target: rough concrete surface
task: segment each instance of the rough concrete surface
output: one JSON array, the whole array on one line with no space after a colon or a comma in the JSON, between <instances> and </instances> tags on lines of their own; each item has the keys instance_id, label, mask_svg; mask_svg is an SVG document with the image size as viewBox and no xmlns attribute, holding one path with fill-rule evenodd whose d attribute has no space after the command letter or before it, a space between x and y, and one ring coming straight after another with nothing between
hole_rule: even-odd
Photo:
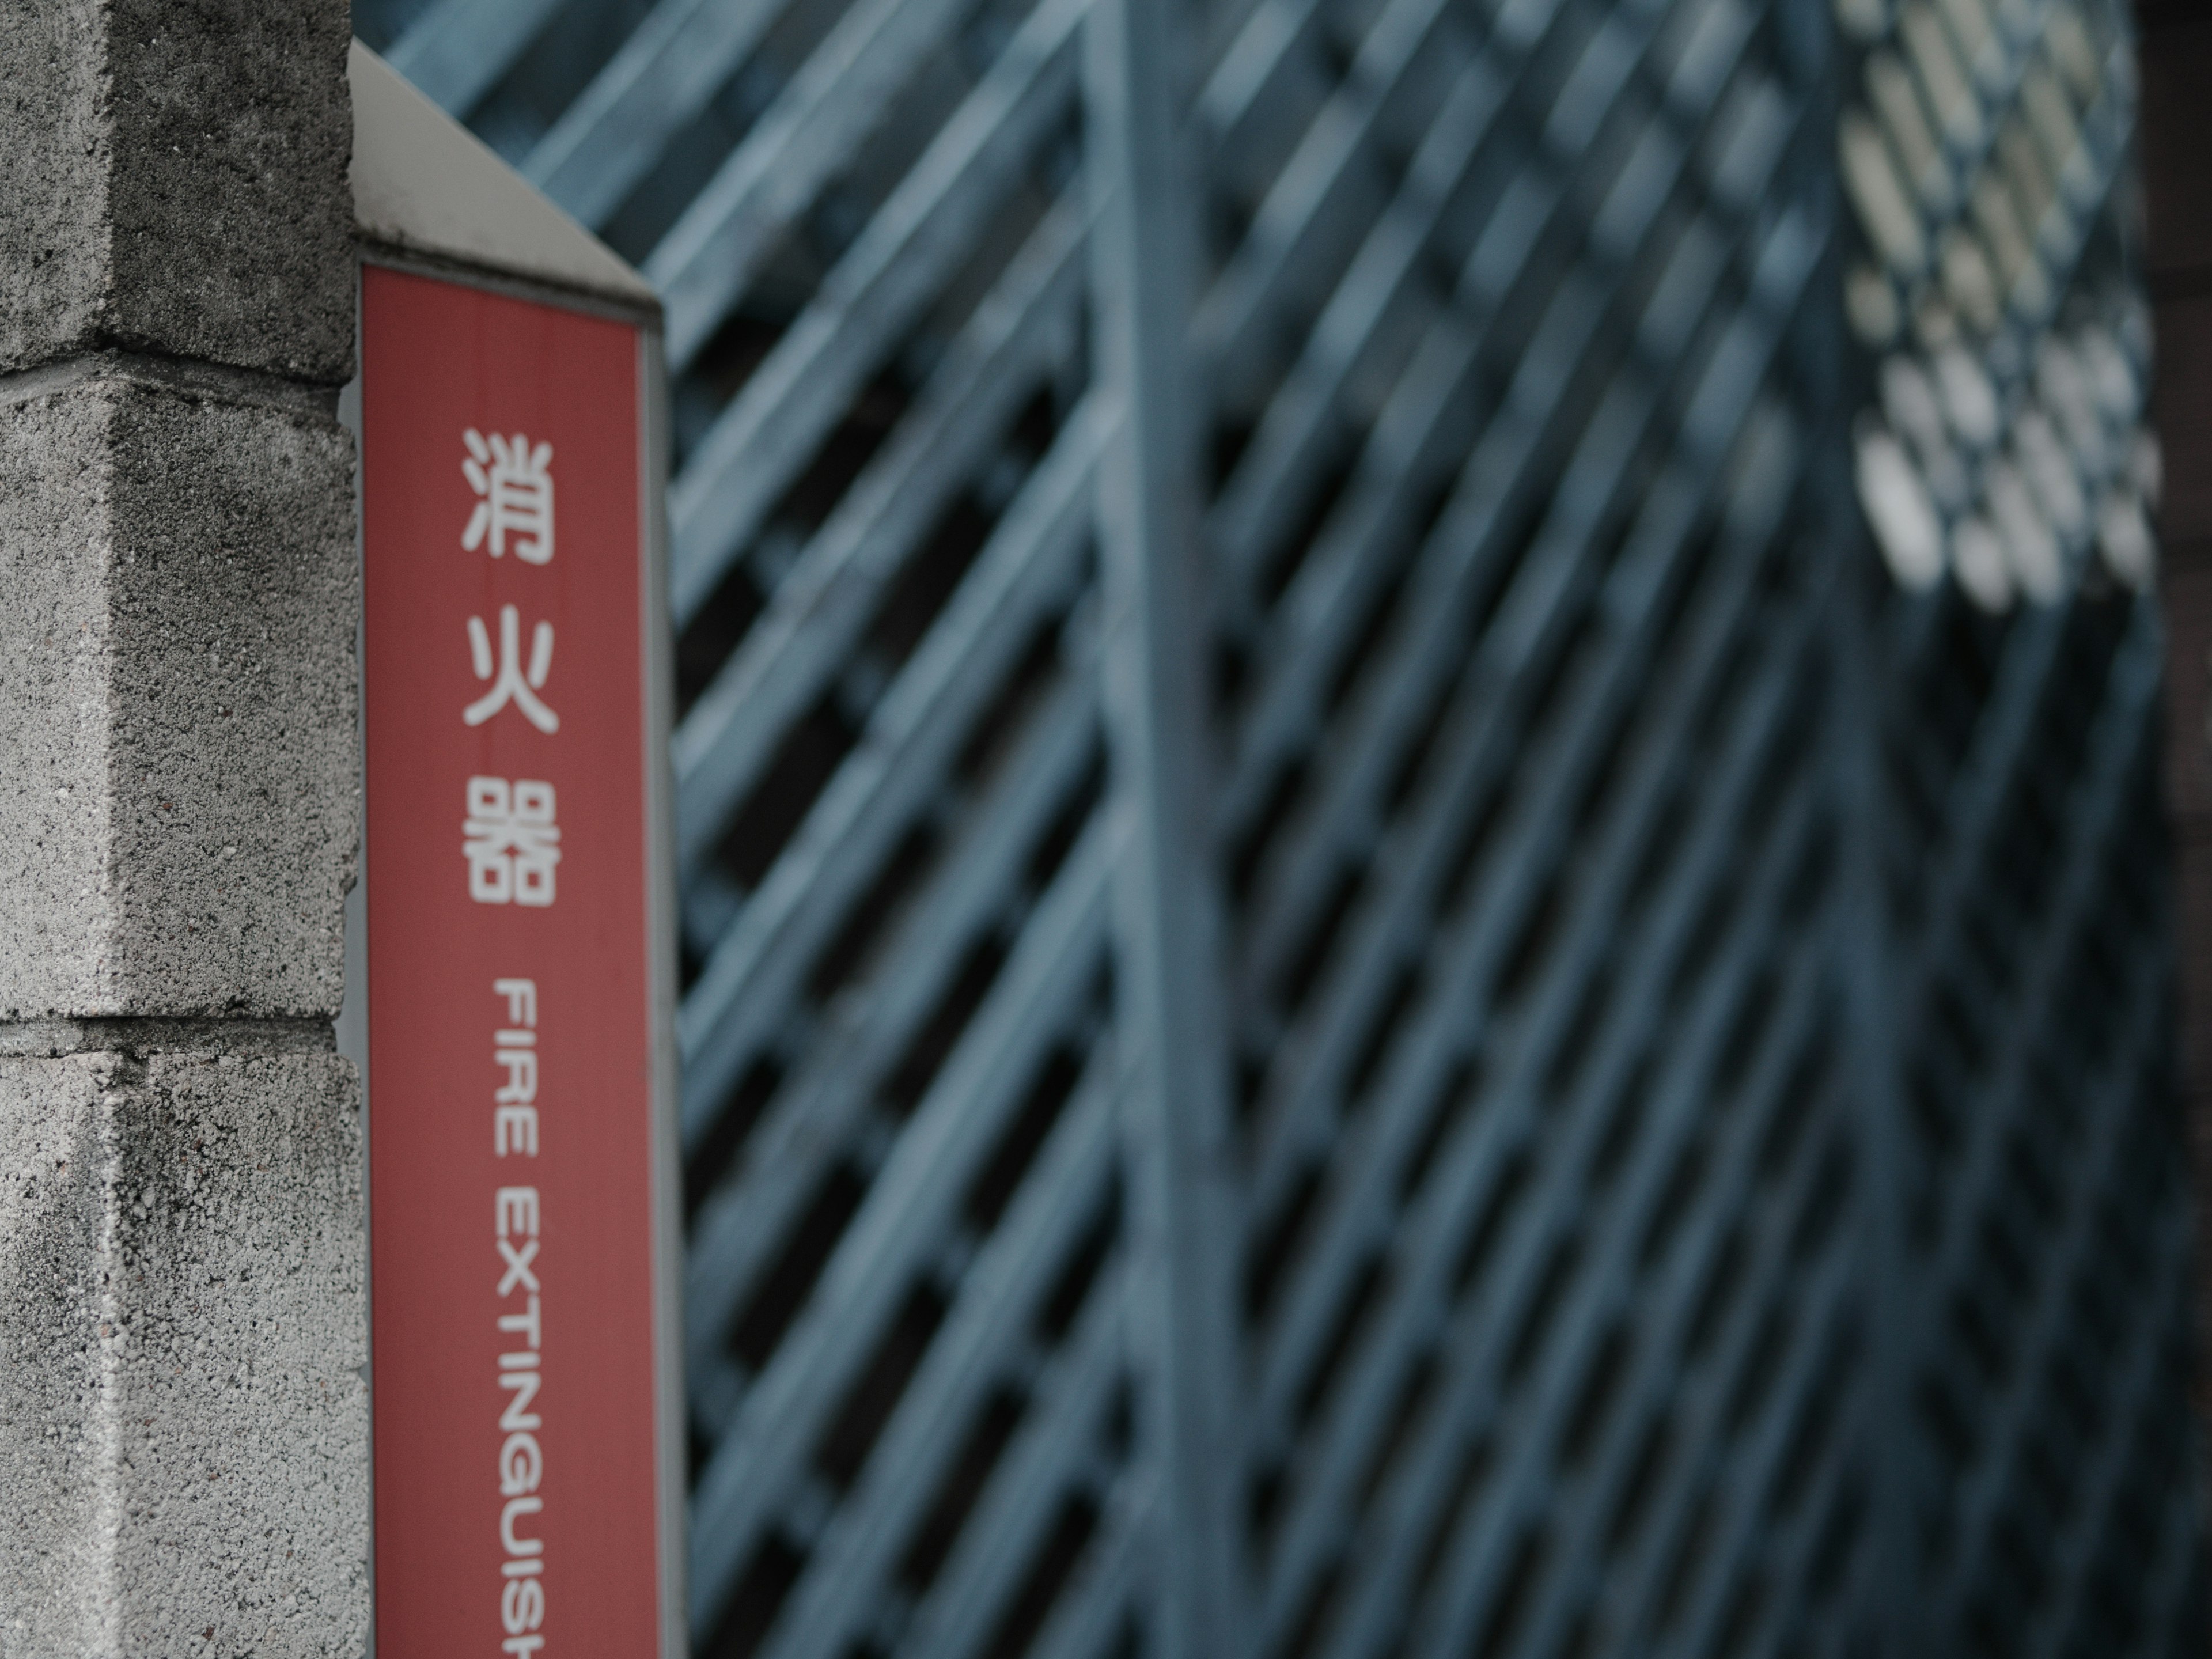
<instances>
[{"instance_id":1,"label":"rough concrete surface","mask_svg":"<svg viewBox=\"0 0 2212 1659\"><path fill-rule=\"evenodd\" d=\"M0 735L7 745L0 775L0 1018L18 1017L23 1009L92 1001L108 938L101 908L106 835L106 610L102 581L109 475L102 456L112 404L106 398L74 397L0 410Z\"/></svg>"},{"instance_id":2,"label":"rough concrete surface","mask_svg":"<svg viewBox=\"0 0 2212 1659\"><path fill-rule=\"evenodd\" d=\"M35 0L0 7L0 371L22 368L106 345L193 357L331 385L348 378L353 347L350 197L345 182L352 131L345 76L350 25L345 0Z\"/></svg>"},{"instance_id":3,"label":"rough concrete surface","mask_svg":"<svg viewBox=\"0 0 2212 1659\"><path fill-rule=\"evenodd\" d=\"M99 9L65 1L60 3L9 5L0 15L0 152L9 161L0 171L0 368L15 368L53 356L97 331L100 297L106 287L106 184L107 143L103 135Z\"/></svg>"},{"instance_id":4,"label":"rough concrete surface","mask_svg":"<svg viewBox=\"0 0 2212 1659\"><path fill-rule=\"evenodd\" d=\"M15 0L0 6L0 1659L140 1659L143 1656L360 1658L369 1630L365 1248L358 1085L328 1023L342 1002L343 908L359 837L356 639L359 612L351 445L333 408L353 359L355 292L345 0Z\"/></svg>"},{"instance_id":5,"label":"rough concrete surface","mask_svg":"<svg viewBox=\"0 0 2212 1659\"><path fill-rule=\"evenodd\" d=\"M0 720L9 763L0 770L0 1019L109 1015L333 1014L342 997L343 890L349 882L357 832L354 629L357 605L348 434L311 407L273 407L138 383L119 373L99 374L0 408Z\"/></svg>"},{"instance_id":6,"label":"rough concrete surface","mask_svg":"<svg viewBox=\"0 0 2212 1659\"><path fill-rule=\"evenodd\" d=\"M0 1653L11 1659L68 1656L359 1655L368 1620L363 1243L356 1087L350 1066L307 1036L274 1052L252 1047L0 1057Z\"/></svg>"}]
</instances>

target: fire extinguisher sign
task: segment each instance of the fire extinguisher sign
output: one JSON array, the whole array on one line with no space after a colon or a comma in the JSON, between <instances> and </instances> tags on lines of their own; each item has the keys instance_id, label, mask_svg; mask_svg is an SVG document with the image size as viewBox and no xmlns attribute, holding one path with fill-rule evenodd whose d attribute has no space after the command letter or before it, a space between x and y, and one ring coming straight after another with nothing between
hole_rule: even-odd
<instances>
[{"instance_id":1,"label":"fire extinguisher sign","mask_svg":"<svg viewBox=\"0 0 2212 1659\"><path fill-rule=\"evenodd\" d=\"M659 768L663 757L647 398L651 333L617 315L371 254L362 265L358 421L362 487L365 810L365 966L376 1637L385 1653L421 1659L500 1655L656 1659L672 1649L667 1267L668 1130Z\"/></svg>"}]
</instances>

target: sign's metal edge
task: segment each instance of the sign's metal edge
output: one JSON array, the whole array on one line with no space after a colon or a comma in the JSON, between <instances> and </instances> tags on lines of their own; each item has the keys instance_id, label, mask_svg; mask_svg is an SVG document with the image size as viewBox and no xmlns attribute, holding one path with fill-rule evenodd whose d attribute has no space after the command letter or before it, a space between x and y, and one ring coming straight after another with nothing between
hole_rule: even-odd
<instances>
[{"instance_id":1,"label":"sign's metal edge","mask_svg":"<svg viewBox=\"0 0 2212 1659\"><path fill-rule=\"evenodd\" d=\"M649 1018L652 1047L652 1200L659 1528L659 1637L663 1659L683 1659L689 1649L685 1596L688 1497L682 1304L682 1176L678 1116L679 1062L677 1035L678 905L673 854L674 797L672 750L674 651L670 611L665 482L670 456L665 367L657 320L638 330L640 563L644 776Z\"/></svg>"},{"instance_id":2,"label":"sign's metal edge","mask_svg":"<svg viewBox=\"0 0 2212 1659\"><path fill-rule=\"evenodd\" d=\"M621 322L659 336L662 329L663 309L657 299L649 302L605 289L557 283L538 276L471 261L452 254L360 232L356 238L357 264L377 265Z\"/></svg>"}]
</instances>

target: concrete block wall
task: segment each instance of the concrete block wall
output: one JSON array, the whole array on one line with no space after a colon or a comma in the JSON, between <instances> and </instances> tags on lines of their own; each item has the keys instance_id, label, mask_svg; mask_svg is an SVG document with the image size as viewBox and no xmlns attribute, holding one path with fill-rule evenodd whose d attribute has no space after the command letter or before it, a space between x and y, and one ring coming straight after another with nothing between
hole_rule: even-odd
<instances>
[{"instance_id":1,"label":"concrete block wall","mask_svg":"<svg viewBox=\"0 0 2212 1659\"><path fill-rule=\"evenodd\" d=\"M342 906L358 846L352 452L335 409L353 354L346 10L343 0L40 0L0 20L0 1656L359 1655L368 1639L367 1394L358 1084L331 1040L342 990Z\"/></svg>"}]
</instances>

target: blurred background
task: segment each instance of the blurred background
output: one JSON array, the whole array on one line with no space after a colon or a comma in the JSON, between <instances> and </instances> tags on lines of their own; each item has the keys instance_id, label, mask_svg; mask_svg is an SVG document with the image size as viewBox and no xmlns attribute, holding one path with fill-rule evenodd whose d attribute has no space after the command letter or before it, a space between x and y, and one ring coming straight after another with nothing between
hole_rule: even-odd
<instances>
[{"instance_id":1,"label":"blurred background","mask_svg":"<svg viewBox=\"0 0 2212 1659\"><path fill-rule=\"evenodd\" d=\"M360 36L647 275L665 301L672 402L693 1643L709 1659L1483 1659L2202 1654L2206 1640L2166 732L2135 22L2118 0L356 0ZM2201 703L2207 596L2172 659ZM2178 701L2173 750L2202 774L2203 714Z\"/></svg>"}]
</instances>

